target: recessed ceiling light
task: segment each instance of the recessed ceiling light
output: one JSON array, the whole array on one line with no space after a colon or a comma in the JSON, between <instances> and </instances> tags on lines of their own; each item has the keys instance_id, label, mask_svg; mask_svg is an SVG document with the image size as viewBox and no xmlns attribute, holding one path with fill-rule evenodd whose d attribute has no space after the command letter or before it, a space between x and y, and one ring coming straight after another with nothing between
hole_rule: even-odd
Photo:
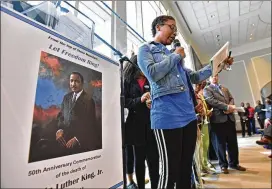
<instances>
[{"instance_id":1,"label":"recessed ceiling light","mask_svg":"<svg viewBox=\"0 0 272 189\"><path fill-rule=\"evenodd\" d=\"M254 35L252 34L251 32L250 36Z\"/></svg>"},{"instance_id":2,"label":"recessed ceiling light","mask_svg":"<svg viewBox=\"0 0 272 189\"><path fill-rule=\"evenodd\" d=\"M253 26L255 26L254 22L252 25Z\"/></svg>"},{"instance_id":3,"label":"recessed ceiling light","mask_svg":"<svg viewBox=\"0 0 272 189\"><path fill-rule=\"evenodd\" d=\"M250 40L252 40L252 37L250 37Z\"/></svg>"}]
</instances>

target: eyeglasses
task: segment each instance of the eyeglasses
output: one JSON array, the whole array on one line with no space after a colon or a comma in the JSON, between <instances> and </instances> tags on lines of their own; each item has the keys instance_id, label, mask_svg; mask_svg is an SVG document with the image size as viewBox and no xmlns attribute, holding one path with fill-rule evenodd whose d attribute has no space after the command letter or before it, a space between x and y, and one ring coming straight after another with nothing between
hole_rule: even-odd
<instances>
[{"instance_id":1,"label":"eyeglasses","mask_svg":"<svg viewBox=\"0 0 272 189\"><path fill-rule=\"evenodd\" d=\"M177 32L177 27L175 25L163 24L161 25L166 25L170 27L170 28L173 32Z\"/></svg>"}]
</instances>

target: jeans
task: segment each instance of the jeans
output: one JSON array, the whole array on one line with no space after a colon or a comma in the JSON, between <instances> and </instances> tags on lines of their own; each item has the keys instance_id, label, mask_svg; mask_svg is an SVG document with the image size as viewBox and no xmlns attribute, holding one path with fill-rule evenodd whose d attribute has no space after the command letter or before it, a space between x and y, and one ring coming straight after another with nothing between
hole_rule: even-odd
<instances>
[{"instance_id":1,"label":"jeans","mask_svg":"<svg viewBox=\"0 0 272 189\"><path fill-rule=\"evenodd\" d=\"M250 127L254 135L255 134L256 134L255 122L255 118L248 118L249 124Z\"/></svg>"}]
</instances>

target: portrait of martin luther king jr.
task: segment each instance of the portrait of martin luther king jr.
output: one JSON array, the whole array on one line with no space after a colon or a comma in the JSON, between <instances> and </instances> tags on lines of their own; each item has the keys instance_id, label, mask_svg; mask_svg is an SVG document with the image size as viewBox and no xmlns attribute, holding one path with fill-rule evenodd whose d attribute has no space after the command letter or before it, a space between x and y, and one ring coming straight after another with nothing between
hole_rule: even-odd
<instances>
[{"instance_id":1,"label":"portrait of martin luther king jr.","mask_svg":"<svg viewBox=\"0 0 272 189\"><path fill-rule=\"evenodd\" d=\"M96 131L96 114L95 103L91 96L83 90L84 79L82 75L78 72L72 72L69 79L70 87L71 92L70 92L64 96L61 106L61 109L57 117L58 123L58 129L56 133L56 140L62 152L65 152L66 155L83 152L90 151L98 149L97 144L99 143Z\"/></svg>"}]
</instances>

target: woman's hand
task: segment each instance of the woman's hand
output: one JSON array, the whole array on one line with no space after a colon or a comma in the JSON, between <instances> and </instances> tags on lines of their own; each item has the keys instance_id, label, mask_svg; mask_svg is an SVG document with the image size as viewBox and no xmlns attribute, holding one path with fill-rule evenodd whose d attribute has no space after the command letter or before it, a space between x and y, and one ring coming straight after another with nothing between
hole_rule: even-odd
<instances>
[{"instance_id":1,"label":"woman's hand","mask_svg":"<svg viewBox=\"0 0 272 189\"><path fill-rule=\"evenodd\" d=\"M141 102L143 103L147 101L146 100L150 99L150 92L147 92L143 94L141 98Z\"/></svg>"},{"instance_id":2,"label":"woman's hand","mask_svg":"<svg viewBox=\"0 0 272 189\"><path fill-rule=\"evenodd\" d=\"M233 57L227 57L224 61L225 64L229 65L229 66L233 64L234 61Z\"/></svg>"},{"instance_id":3,"label":"woman's hand","mask_svg":"<svg viewBox=\"0 0 272 189\"><path fill-rule=\"evenodd\" d=\"M147 99L146 101L146 105L150 110L151 108L151 103L152 103L151 99Z\"/></svg>"}]
</instances>

